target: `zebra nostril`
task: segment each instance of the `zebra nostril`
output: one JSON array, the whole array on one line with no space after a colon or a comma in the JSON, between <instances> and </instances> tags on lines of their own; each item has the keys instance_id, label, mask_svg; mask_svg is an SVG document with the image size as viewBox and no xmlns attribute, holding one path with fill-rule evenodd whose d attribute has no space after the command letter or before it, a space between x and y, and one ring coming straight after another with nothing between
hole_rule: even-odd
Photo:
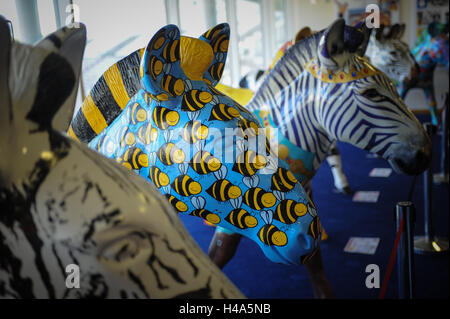
<instances>
[{"instance_id":1,"label":"zebra nostril","mask_svg":"<svg viewBox=\"0 0 450 319\"><path fill-rule=\"evenodd\" d=\"M416 153L415 158L415 164L416 168L420 171L423 171L428 168L431 159L430 154L422 150L418 150Z\"/></svg>"},{"instance_id":2,"label":"zebra nostril","mask_svg":"<svg viewBox=\"0 0 450 319\"><path fill-rule=\"evenodd\" d=\"M402 173L409 175L417 175L421 173L426 170L429 166L431 158L430 153L421 149L420 149L411 154L411 156L407 156L397 157L393 159L393 160Z\"/></svg>"}]
</instances>

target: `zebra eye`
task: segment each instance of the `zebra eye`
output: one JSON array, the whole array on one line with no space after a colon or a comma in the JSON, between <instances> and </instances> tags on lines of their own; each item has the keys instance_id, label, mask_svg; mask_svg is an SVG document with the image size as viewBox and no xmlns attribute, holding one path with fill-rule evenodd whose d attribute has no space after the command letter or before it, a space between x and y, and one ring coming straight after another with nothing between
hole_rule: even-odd
<instances>
[{"instance_id":1,"label":"zebra eye","mask_svg":"<svg viewBox=\"0 0 450 319\"><path fill-rule=\"evenodd\" d=\"M368 89L366 90L361 94L365 97L369 99L375 98L379 96L380 95L377 91L376 89Z\"/></svg>"},{"instance_id":2,"label":"zebra eye","mask_svg":"<svg viewBox=\"0 0 450 319\"><path fill-rule=\"evenodd\" d=\"M390 51L390 54L393 56L397 56L397 51Z\"/></svg>"}]
</instances>

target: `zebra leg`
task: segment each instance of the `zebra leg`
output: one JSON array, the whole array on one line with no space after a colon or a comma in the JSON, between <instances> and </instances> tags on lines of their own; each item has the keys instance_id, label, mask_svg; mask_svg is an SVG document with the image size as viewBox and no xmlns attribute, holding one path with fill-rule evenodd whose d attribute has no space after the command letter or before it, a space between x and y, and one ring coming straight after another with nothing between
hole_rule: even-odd
<instances>
[{"instance_id":1,"label":"zebra leg","mask_svg":"<svg viewBox=\"0 0 450 319\"><path fill-rule=\"evenodd\" d=\"M330 149L328 153L327 160L328 163L331 168L335 186L338 191L347 195L351 194L352 192L347 179L342 169L342 160L339 152L335 143Z\"/></svg>"},{"instance_id":2,"label":"zebra leg","mask_svg":"<svg viewBox=\"0 0 450 319\"><path fill-rule=\"evenodd\" d=\"M438 122L437 115L437 102L436 102L433 86L424 88L424 91L427 102L428 103L431 117L431 121L434 126L437 126Z\"/></svg>"},{"instance_id":3,"label":"zebra leg","mask_svg":"<svg viewBox=\"0 0 450 319\"><path fill-rule=\"evenodd\" d=\"M313 289L315 298L320 299L330 298L334 298L334 294L329 283L324 270L320 248L319 246L316 251L312 257L305 262L304 266L306 267Z\"/></svg>"},{"instance_id":4,"label":"zebra leg","mask_svg":"<svg viewBox=\"0 0 450 319\"><path fill-rule=\"evenodd\" d=\"M208 254L211 260L221 269L233 258L240 242L242 235L235 233L230 233L223 229L219 227L217 227L212 240L209 247Z\"/></svg>"}]
</instances>

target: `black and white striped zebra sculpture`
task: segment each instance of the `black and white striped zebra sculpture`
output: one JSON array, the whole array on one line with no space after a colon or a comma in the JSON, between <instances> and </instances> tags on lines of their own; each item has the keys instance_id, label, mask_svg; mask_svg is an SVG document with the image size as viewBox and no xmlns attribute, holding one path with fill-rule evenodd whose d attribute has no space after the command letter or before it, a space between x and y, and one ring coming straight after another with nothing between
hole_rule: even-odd
<instances>
[{"instance_id":1,"label":"black and white striped zebra sculpture","mask_svg":"<svg viewBox=\"0 0 450 319\"><path fill-rule=\"evenodd\" d=\"M59 132L67 129L72 116L85 41L86 31L83 25L76 29L64 28L52 34L35 46L28 46L12 41L5 19L0 17L0 298L78 298L91 297L114 298L193 298L243 298L242 294L207 257L190 236L165 198L144 179Z\"/></svg>"},{"instance_id":2,"label":"black and white striped zebra sculpture","mask_svg":"<svg viewBox=\"0 0 450 319\"><path fill-rule=\"evenodd\" d=\"M415 175L421 173L429 166L431 151L431 142L420 123L401 99L392 81L382 72L371 65L363 56L368 43L370 30L346 26L344 20L339 19L326 29L298 42L287 51L273 69L265 78L246 108L258 115L264 123L272 124L278 131L278 141L282 134L290 143L289 149L292 154L297 149L302 150L297 154L313 154L310 168L302 171L308 172L302 182L307 183L326 157L330 148L336 140L346 142L380 156L389 161L394 170L402 174ZM210 255L221 255L221 267L233 256L239 239L231 239L231 235L217 231L210 247Z\"/></svg>"}]
</instances>

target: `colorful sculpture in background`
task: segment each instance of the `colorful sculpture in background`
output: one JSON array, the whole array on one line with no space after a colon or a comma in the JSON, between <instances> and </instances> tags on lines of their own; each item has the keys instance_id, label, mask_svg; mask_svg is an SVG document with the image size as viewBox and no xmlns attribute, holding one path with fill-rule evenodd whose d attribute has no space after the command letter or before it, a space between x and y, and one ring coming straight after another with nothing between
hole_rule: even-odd
<instances>
[{"instance_id":1,"label":"colorful sculpture in background","mask_svg":"<svg viewBox=\"0 0 450 319\"><path fill-rule=\"evenodd\" d=\"M429 165L431 152L431 142L418 120L403 102L391 80L362 57L368 44L370 31L363 24L362 29L346 26L344 20L339 19L325 30L312 35L289 48L273 69L265 78L252 99L245 107L256 114L265 123L272 123L278 131L278 138L286 138L292 145L287 145L292 155L296 152L312 154L312 162L305 161L300 157L306 168L314 173L325 158L330 147L335 140L346 142L385 158L397 172L412 175L422 173ZM229 239L230 234L223 234L219 236L217 232L210 248L220 255L233 256L239 239ZM306 174L301 183L309 182ZM271 144L273 150L277 149L276 144Z\"/></svg>"},{"instance_id":2,"label":"colorful sculpture in background","mask_svg":"<svg viewBox=\"0 0 450 319\"><path fill-rule=\"evenodd\" d=\"M10 32L5 19L0 15L0 249L0 298L173 298L243 298L242 294L207 257L190 236L165 198L145 180L58 131L66 130L72 117L87 31L83 25L72 29L64 28L50 35L35 46L29 46L11 41Z\"/></svg>"},{"instance_id":3,"label":"colorful sculpture in background","mask_svg":"<svg viewBox=\"0 0 450 319\"><path fill-rule=\"evenodd\" d=\"M246 236L255 241L269 259L275 262L290 264L303 264L316 250L320 233L320 223L314 206L286 164L278 160L271 150L263 130L255 117L236 102L214 89L221 76L226 58L229 38L229 28L227 24L221 24L204 33L199 39L180 36L178 28L170 24L156 33L143 53L139 75L142 85L119 114L111 117L107 110L102 101L110 100L114 104L118 104L117 89L104 90L102 97L97 97L97 86L115 70L120 79L124 80L123 74L136 74L137 59L140 55L138 50L106 71L82 106L70 127L69 134L85 142L95 149L151 181L176 209L178 213L200 217L210 222ZM133 93L136 88L127 88L132 82L123 82L122 90ZM100 121L108 126L102 130L97 126ZM128 68L134 64L133 72Z\"/></svg>"},{"instance_id":4,"label":"colorful sculpture in background","mask_svg":"<svg viewBox=\"0 0 450 319\"><path fill-rule=\"evenodd\" d=\"M418 87L423 89L430 110L432 123L434 125L438 125L437 104L434 89L433 79L434 71L438 65L446 67L448 73L449 65L449 49L448 24L443 25L437 22L433 22L423 31L420 37L420 42L418 42L412 52L419 66L419 81L414 85L404 85L401 94L403 99L411 88Z\"/></svg>"}]
</instances>

